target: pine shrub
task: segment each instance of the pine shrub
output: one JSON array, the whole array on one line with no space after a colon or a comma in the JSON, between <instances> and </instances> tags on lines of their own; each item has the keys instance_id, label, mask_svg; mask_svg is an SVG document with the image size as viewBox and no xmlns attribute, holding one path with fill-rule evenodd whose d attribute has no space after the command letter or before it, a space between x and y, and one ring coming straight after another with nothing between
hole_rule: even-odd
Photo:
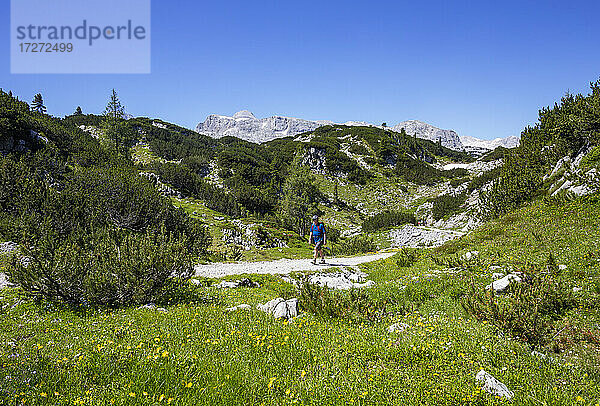
<instances>
[{"instance_id":1,"label":"pine shrub","mask_svg":"<svg viewBox=\"0 0 600 406\"><path fill-rule=\"evenodd\" d=\"M112 230L105 228L90 234L72 236L61 242L55 239L46 238L31 248L25 248L23 257L14 257L6 270L9 280L33 296L72 305L107 306L134 305L155 301L168 286L179 281L185 281L193 275L193 261L185 246L187 242L184 238L176 238L164 230L149 230L144 233L137 233L121 230Z\"/></svg>"}]
</instances>

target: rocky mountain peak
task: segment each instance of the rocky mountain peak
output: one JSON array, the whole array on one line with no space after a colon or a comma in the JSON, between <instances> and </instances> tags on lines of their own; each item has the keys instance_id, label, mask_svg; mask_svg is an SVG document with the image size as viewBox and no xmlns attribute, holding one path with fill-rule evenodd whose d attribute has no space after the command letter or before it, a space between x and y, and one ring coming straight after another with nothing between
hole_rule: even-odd
<instances>
[{"instance_id":1,"label":"rocky mountain peak","mask_svg":"<svg viewBox=\"0 0 600 406\"><path fill-rule=\"evenodd\" d=\"M242 110L237 112L233 115L234 120L235 119L251 119L255 120L256 118L253 113L247 110Z\"/></svg>"},{"instance_id":2,"label":"rocky mountain peak","mask_svg":"<svg viewBox=\"0 0 600 406\"><path fill-rule=\"evenodd\" d=\"M457 133L452 130L444 130L418 120L408 120L400 123L393 127L392 130L399 132L404 129L407 134L417 136L417 137L430 140L434 142L439 142L444 146L451 149L461 151L465 149Z\"/></svg>"}]
</instances>

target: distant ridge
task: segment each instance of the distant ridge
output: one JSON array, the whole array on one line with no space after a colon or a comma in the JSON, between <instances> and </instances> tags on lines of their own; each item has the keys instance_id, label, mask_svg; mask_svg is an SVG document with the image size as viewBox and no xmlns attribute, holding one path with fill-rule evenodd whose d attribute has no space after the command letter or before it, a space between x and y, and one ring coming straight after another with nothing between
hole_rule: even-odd
<instances>
[{"instance_id":1,"label":"distant ridge","mask_svg":"<svg viewBox=\"0 0 600 406\"><path fill-rule=\"evenodd\" d=\"M242 110L231 116L212 114L197 125L196 131L214 138L221 138L227 136L236 137L254 143L263 143L276 139L312 131L321 126L339 124L328 120L308 120L277 115L265 118L257 118L250 110ZM453 130L445 130L417 120L408 120L400 123L390 128L394 131L400 132L404 128L407 134L412 135L435 142L439 142L444 146L453 150L464 151L466 146L474 146L485 149L492 149L498 146L518 145L518 137L511 137L489 141L467 136L461 137ZM349 121L341 124L352 126L376 126L363 121Z\"/></svg>"}]
</instances>

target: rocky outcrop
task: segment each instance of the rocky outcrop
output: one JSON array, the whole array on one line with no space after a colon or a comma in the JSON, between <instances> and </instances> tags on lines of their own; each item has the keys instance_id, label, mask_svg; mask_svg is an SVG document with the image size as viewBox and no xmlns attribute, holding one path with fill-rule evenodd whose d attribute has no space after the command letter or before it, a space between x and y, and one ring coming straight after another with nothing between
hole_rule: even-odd
<instances>
[{"instance_id":1,"label":"rocky outcrop","mask_svg":"<svg viewBox=\"0 0 600 406\"><path fill-rule=\"evenodd\" d=\"M409 224L399 229L394 229L390 231L389 236L391 247L399 248L404 247L435 247L444 244L445 242L464 235L464 233L455 231L428 228L424 227L418 227Z\"/></svg>"},{"instance_id":2,"label":"rocky outcrop","mask_svg":"<svg viewBox=\"0 0 600 406\"><path fill-rule=\"evenodd\" d=\"M326 164L325 155L326 151L322 148L317 148L311 147L307 149L302 161L302 165L309 167L314 173L318 173L324 175L326 174Z\"/></svg>"},{"instance_id":3,"label":"rocky outcrop","mask_svg":"<svg viewBox=\"0 0 600 406\"><path fill-rule=\"evenodd\" d=\"M457 133L452 130L446 130L438 128L426 123L416 120L410 120L399 123L391 129L399 133L403 128L407 134L415 136L419 138L430 140L434 142L440 142L442 146L455 150L463 151L464 147Z\"/></svg>"},{"instance_id":4,"label":"rocky outcrop","mask_svg":"<svg viewBox=\"0 0 600 406\"><path fill-rule=\"evenodd\" d=\"M257 309L271 315L276 318L282 318L291 319L298 316L298 300L297 298L286 300L282 298L276 298L264 304L258 304Z\"/></svg>"},{"instance_id":5,"label":"rocky outcrop","mask_svg":"<svg viewBox=\"0 0 600 406\"><path fill-rule=\"evenodd\" d=\"M585 157L592 151L589 145L584 145L578 152L574 158L570 156L565 156L558 161L552 171L544 176L543 180L551 184L549 192L553 197L563 193L570 193L581 196L593 193L599 189L599 181L600 177L597 168L585 168L581 164Z\"/></svg>"},{"instance_id":6,"label":"rocky outcrop","mask_svg":"<svg viewBox=\"0 0 600 406\"><path fill-rule=\"evenodd\" d=\"M329 121L312 121L290 117L276 116L258 119L250 111L244 110L236 113L232 116L216 115L217 114L209 115L204 122L198 124L196 128L197 132L216 138L231 136L255 143L261 143L273 140L273 139L296 135L314 130L319 127L333 123Z\"/></svg>"},{"instance_id":7,"label":"rocky outcrop","mask_svg":"<svg viewBox=\"0 0 600 406\"><path fill-rule=\"evenodd\" d=\"M483 369L477 373L476 377L476 381L483 383L482 389L486 392L493 395L510 400L514 397L514 393L505 385Z\"/></svg>"}]
</instances>

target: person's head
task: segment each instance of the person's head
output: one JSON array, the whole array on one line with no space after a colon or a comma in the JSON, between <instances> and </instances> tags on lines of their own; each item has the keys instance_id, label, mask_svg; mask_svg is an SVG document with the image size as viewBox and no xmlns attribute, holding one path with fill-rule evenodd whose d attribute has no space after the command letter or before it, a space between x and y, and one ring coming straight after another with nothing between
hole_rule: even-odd
<instances>
[{"instance_id":1,"label":"person's head","mask_svg":"<svg viewBox=\"0 0 600 406\"><path fill-rule=\"evenodd\" d=\"M312 218L313 222L316 224L317 224L319 219L318 215L314 215Z\"/></svg>"}]
</instances>

